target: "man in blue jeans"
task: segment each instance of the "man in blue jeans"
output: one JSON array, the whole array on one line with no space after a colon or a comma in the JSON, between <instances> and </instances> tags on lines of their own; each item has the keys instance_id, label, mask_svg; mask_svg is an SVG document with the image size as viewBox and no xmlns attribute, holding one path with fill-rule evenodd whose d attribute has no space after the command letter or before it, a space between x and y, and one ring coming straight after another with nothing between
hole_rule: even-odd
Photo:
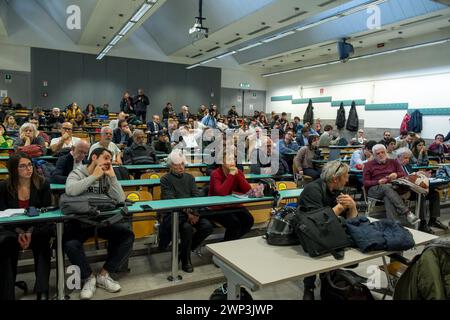
<instances>
[{"instance_id":1,"label":"man in blue jeans","mask_svg":"<svg viewBox=\"0 0 450 320\"><path fill-rule=\"evenodd\" d=\"M95 276L87 261L83 247L83 243L90 237L94 235L95 227L85 225L78 221L74 220L66 224L63 241L64 243L64 249L71 263L79 267L81 272L81 279L85 281L80 294L81 300L87 300L92 298L96 290L96 287L100 287L111 293L117 292L121 290L120 284L110 277L110 273L117 272L120 268L127 260L131 253L134 241L134 234L125 223L117 223L107 227L102 227L97 229L97 235L103 239L108 240L107 255L106 261L99 273ZM111 198L120 202L125 200L125 195L117 179L112 166L112 154L108 149L102 148L98 148L93 150L89 158L88 165L84 165L72 171L67 179L66 188L66 194L70 196L79 196L86 192L102 194L106 194Z\"/></svg>"}]
</instances>

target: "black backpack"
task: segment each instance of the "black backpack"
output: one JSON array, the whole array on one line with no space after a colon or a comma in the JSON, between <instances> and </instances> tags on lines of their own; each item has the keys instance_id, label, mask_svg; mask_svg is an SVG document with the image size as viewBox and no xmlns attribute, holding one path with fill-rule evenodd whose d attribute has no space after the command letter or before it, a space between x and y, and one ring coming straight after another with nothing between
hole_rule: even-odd
<instances>
[{"instance_id":1,"label":"black backpack","mask_svg":"<svg viewBox=\"0 0 450 320\"><path fill-rule=\"evenodd\" d=\"M311 257L315 257L330 253L332 254L334 258L340 260L344 258L344 249L351 246L351 242L345 231L345 221L343 221L334 214L333 210L329 207L320 208L310 212L305 212L301 211L301 207L298 207L299 212L295 216L295 230L304 251L308 253Z\"/></svg>"},{"instance_id":2,"label":"black backpack","mask_svg":"<svg viewBox=\"0 0 450 320\"><path fill-rule=\"evenodd\" d=\"M227 300L227 283L224 283L218 288L214 290L210 297L210 300ZM252 301L253 299L251 295L245 288L241 287L240 288L240 300L243 300Z\"/></svg>"},{"instance_id":3,"label":"black backpack","mask_svg":"<svg viewBox=\"0 0 450 320\"><path fill-rule=\"evenodd\" d=\"M367 278L362 277L351 271L338 269L327 273L321 278L321 288L320 292L321 296L321 300L328 301L357 300L374 300L373 296L368 288L364 283L367 283Z\"/></svg>"},{"instance_id":4,"label":"black backpack","mask_svg":"<svg viewBox=\"0 0 450 320\"><path fill-rule=\"evenodd\" d=\"M268 244L273 245L282 246L297 245L301 243L296 233L295 228L295 222L296 208L287 206L278 210L274 210L273 212L266 231L265 238Z\"/></svg>"}]
</instances>

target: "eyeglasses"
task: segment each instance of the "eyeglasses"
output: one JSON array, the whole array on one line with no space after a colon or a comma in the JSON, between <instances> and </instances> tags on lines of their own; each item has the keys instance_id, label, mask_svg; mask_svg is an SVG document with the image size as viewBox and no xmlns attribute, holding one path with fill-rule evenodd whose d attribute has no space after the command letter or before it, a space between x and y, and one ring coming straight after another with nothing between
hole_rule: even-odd
<instances>
[{"instance_id":1,"label":"eyeglasses","mask_svg":"<svg viewBox=\"0 0 450 320\"><path fill-rule=\"evenodd\" d=\"M31 163L27 163L29 164L21 164L17 167L20 169L24 169L33 168L33 164Z\"/></svg>"},{"instance_id":2,"label":"eyeglasses","mask_svg":"<svg viewBox=\"0 0 450 320\"><path fill-rule=\"evenodd\" d=\"M341 161L340 163L334 174L334 176L337 176L338 172L343 165L343 164Z\"/></svg>"}]
</instances>

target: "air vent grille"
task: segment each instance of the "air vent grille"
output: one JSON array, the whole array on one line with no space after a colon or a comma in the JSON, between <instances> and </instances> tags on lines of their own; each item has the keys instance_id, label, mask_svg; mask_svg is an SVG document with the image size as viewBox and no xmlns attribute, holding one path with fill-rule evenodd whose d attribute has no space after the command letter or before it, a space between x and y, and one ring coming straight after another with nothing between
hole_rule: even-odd
<instances>
[{"instance_id":1,"label":"air vent grille","mask_svg":"<svg viewBox=\"0 0 450 320\"><path fill-rule=\"evenodd\" d=\"M247 34L251 36L252 35L254 35L270 28L272 27L269 26L265 26L261 28L260 28L249 33Z\"/></svg>"},{"instance_id":2,"label":"air vent grille","mask_svg":"<svg viewBox=\"0 0 450 320\"><path fill-rule=\"evenodd\" d=\"M300 12L285 18L278 21L278 23L283 23L300 16L305 14L308 12L306 11L302 11Z\"/></svg>"}]
</instances>

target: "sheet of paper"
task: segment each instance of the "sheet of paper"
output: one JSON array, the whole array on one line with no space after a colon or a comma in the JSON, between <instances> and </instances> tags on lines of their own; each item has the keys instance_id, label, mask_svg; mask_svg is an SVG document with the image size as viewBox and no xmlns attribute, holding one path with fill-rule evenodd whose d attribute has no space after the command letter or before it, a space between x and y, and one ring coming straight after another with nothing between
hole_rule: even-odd
<instances>
[{"instance_id":1,"label":"sheet of paper","mask_svg":"<svg viewBox=\"0 0 450 320\"><path fill-rule=\"evenodd\" d=\"M25 209L6 209L8 210L0 211L0 218L12 217L13 216L17 215L21 215L25 214Z\"/></svg>"}]
</instances>

